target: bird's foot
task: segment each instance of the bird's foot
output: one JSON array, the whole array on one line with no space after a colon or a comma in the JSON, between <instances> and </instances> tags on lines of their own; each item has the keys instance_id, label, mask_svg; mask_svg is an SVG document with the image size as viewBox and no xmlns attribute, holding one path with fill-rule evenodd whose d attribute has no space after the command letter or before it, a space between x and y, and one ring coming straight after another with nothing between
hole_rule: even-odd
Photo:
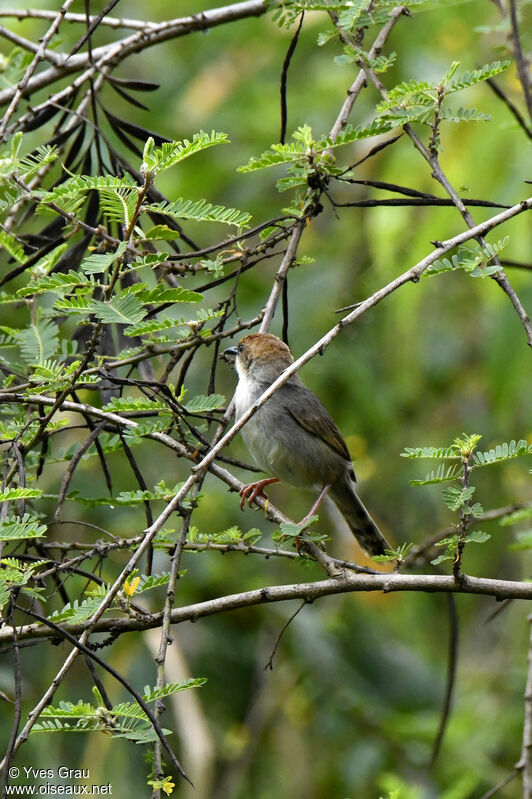
<instances>
[{"instance_id":1,"label":"bird's foot","mask_svg":"<svg viewBox=\"0 0 532 799\"><path fill-rule=\"evenodd\" d=\"M267 485L279 482L278 478L268 478L244 486L239 492L241 499L240 506L243 510L246 499L250 506L258 496L263 497L266 501L268 498L264 491L264 487Z\"/></svg>"},{"instance_id":2,"label":"bird's foot","mask_svg":"<svg viewBox=\"0 0 532 799\"><path fill-rule=\"evenodd\" d=\"M306 524L315 514L326 495L331 487L328 483L323 488L314 504L306 516L299 522L299 526Z\"/></svg>"}]
</instances>

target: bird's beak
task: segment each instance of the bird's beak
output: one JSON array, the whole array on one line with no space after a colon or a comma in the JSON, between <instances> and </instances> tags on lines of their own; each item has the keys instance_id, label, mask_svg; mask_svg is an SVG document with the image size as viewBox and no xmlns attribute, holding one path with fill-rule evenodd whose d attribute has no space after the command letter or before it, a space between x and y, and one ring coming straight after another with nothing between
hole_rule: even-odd
<instances>
[{"instance_id":1,"label":"bird's beak","mask_svg":"<svg viewBox=\"0 0 532 799\"><path fill-rule=\"evenodd\" d=\"M225 360L230 362L234 359L235 359L238 354L237 348L235 347L230 347L223 352L222 357Z\"/></svg>"}]
</instances>

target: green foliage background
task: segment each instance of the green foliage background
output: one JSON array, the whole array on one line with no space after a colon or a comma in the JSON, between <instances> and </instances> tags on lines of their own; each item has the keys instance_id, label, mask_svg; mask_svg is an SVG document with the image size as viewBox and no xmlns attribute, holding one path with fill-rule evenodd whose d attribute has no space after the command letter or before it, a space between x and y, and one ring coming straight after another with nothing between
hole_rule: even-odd
<instances>
[{"instance_id":1,"label":"green foliage background","mask_svg":"<svg viewBox=\"0 0 532 799\"><path fill-rule=\"evenodd\" d=\"M303 796L309 799L375 799L399 787L399 799L474 799L508 774L520 754L527 643L526 604L514 602L491 620L496 604L489 598L458 597L460 646L454 710L437 764L426 769L440 716L446 673L449 604L444 595L350 595L328 598L303 609L283 637L272 671L263 671L279 630L296 606L281 604L240 611L173 628L176 673L208 678L194 696L207 731L181 730L190 747L203 752L202 765L188 761L185 740L183 762L199 785L195 795L180 783L174 795L235 799ZM449 524L451 517L436 488L412 488L408 481L424 474L423 465L398 457L405 446L448 445L461 430L481 433L484 450L502 440L532 438L530 365L524 332L507 298L492 280L472 280L461 272L426 279L397 291L346 331L301 374L329 408L351 448L364 500L393 544L418 542ZM251 211L255 223L276 215L289 199L275 190L279 169L241 175L235 169L268 148L279 136L279 74L291 35L267 15L180 38L128 59L117 74L160 82L160 91L148 97L150 112L143 112L113 98L114 112L174 139L190 138L197 129L227 132L232 145L208 151L164 175L158 187L170 197L206 197L210 202ZM336 322L335 309L363 299L431 251L430 240L450 238L465 227L455 208L327 208L305 231L299 253L316 259L289 272L290 345L299 355ZM494 3L474 1L428 5L398 23L386 47L399 53L395 66L383 77L388 86L411 78L436 79L457 59L464 71L505 56ZM442 136L442 166L462 194L512 205L525 196L531 156L523 133L485 83L467 91L467 104L492 115L491 123L445 125ZM308 122L319 135L329 131L354 74L352 65L336 66L337 44L316 48L316 36L325 26L323 13L308 13L288 77L288 130ZM97 734L84 736L32 736L20 759L42 769L58 764L91 768L91 782L112 782L116 796L136 791L146 778L141 756L133 760L129 743ZM187 575L179 585L179 605L266 585L320 577L317 566L210 552L183 556ZM360 167L358 178L393 182L440 195L426 164L406 137ZM530 553L510 550L512 528L486 523L492 540L466 552L464 570L476 575L523 579L530 575ZM195 522L201 532L219 532L233 525L273 532L260 511L239 510L237 497L207 477ZM529 464L517 461L479 473L477 495L487 509L531 498ZM24 696L31 707L65 656L67 644L22 650L23 666L30 676ZM132 633L115 643L112 662L140 686L152 681L153 659L143 637ZM268 296L275 267L269 261L241 278L238 299L241 318L256 314ZM146 442L142 464L148 486L164 479L169 486L183 478L174 458L164 459L154 442ZM530 262L530 221L524 214L504 227L510 238L504 258ZM363 562L359 550L335 517L322 514L319 528L331 532L333 553ZM291 487L272 488L271 499L294 519L305 514L310 499ZM137 3L126 0L118 6L123 16L165 19L169 10L166 2ZM59 699L91 698L86 667L79 661L72 681L59 690ZM197 358L186 382L191 395L207 392L209 352ZM93 458L80 468L72 488L90 484L95 496L105 495L103 479ZM118 507L112 513L116 535L140 533L135 511ZM507 270L526 308L532 309L531 271ZM359 99L352 124L368 123L377 99L371 87ZM120 455L110 457L118 490L133 490L130 476ZM108 527L107 509L74 507L69 513ZM236 376L222 364L215 390L230 398ZM514 63L498 81L519 102ZM56 493L62 471L50 468L38 487ZM348 187L336 199L384 196L371 189ZM11 691L11 660L4 655L0 671L0 689ZM11 26L33 40L46 28L35 21ZM369 146L353 144L341 163L360 159ZM518 779L499 794L510 799L522 795ZM194 13L205 5L189 1L171 13ZM3 324L17 324L17 308L3 310ZM226 295L222 286L208 294L211 306ZM79 32L64 26L66 51ZM247 457L239 440L230 445L234 457ZM98 44L113 39L112 30L99 30ZM478 222L492 213L483 208L472 210ZM271 332L280 333L280 309ZM163 726L174 728L170 708Z\"/></svg>"}]
</instances>

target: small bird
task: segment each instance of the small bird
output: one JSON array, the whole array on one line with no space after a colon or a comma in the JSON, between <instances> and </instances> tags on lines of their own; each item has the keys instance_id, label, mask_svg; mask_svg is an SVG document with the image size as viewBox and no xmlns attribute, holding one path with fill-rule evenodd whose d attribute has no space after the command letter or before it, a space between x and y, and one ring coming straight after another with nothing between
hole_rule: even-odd
<instances>
[{"instance_id":1,"label":"small bird","mask_svg":"<svg viewBox=\"0 0 532 799\"><path fill-rule=\"evenodd\" d=\"M360 545L371 556L382 555L391 548L356 494L356 480L348 449L333 419L315 394L305 386L297 374L293 374L267 401L242 428L242 434L249 451L260 468L275 476L244 486L241 492L241 508L247 499L250 505L257 496L265 497L264 486L283 481L298 487L320 491L317 501L303 521L307 521L316 510L327 493L334 501ZM237 346L226 349L225 354L235 356L235 365L239 380L235 395L236 419L240 418L258 398L282 373L294 360L288 346L277 337L268 333L254 333L244 337Z\"/></svg>"}]
</instances>

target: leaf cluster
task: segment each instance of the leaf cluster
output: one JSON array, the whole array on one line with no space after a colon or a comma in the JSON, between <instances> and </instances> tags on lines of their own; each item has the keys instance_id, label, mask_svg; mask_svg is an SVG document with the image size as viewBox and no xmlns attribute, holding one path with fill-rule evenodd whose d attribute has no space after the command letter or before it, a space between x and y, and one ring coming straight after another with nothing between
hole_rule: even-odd
<instances>
[{"instance_id":1,"label":"leaf cluster","mask_svg":"<svg viewBox=\"0 0 532 799\"><path fill-rule=\"evenodd\" d=\"M110 708L106 707L96 688L94 692L96 704L80 700L76 703L62 701L56 706L49 706L43 710L40 722L33 727L32 733L45 732L81 733L92 732L105 732L117 738L125 738L139 744L149 744L156 740L157 736L147 715L137 702L122 702ZM199 687L207 681L203 678L194 678L179 682L168 684L163 688L157 689L146 686L143 701L150 703L190 688ZM172 731L164 728L164 735L170 735Z\"/></svg>"}]
</instances>

